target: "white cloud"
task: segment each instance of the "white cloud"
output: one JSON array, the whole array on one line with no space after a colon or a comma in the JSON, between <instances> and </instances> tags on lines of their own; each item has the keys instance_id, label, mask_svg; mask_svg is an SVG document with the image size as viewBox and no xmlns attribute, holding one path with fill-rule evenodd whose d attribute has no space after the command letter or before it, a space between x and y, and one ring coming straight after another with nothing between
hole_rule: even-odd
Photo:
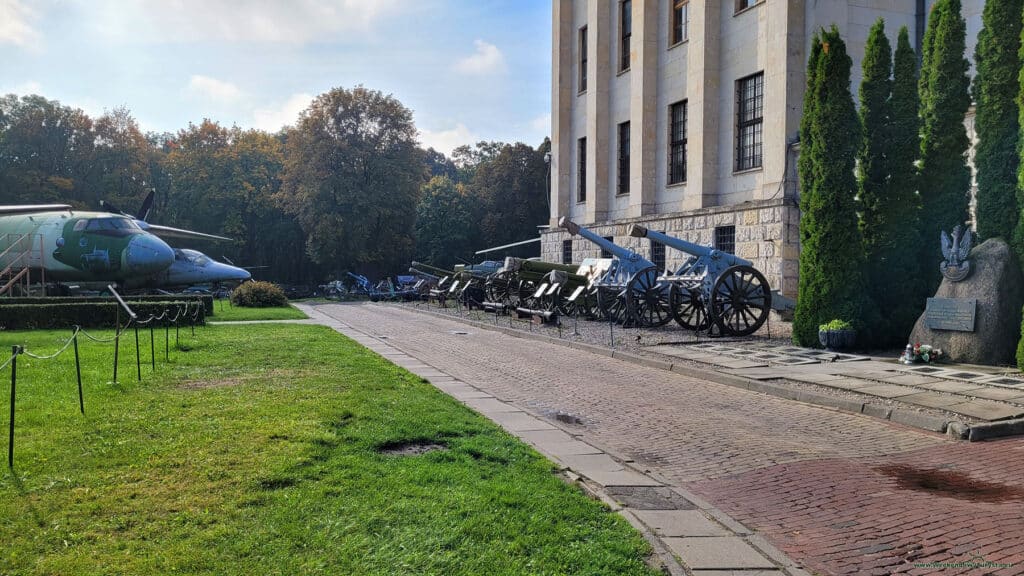
<instances>
[{"instance_id":1,"label":"white cloud","mask_svg":"<svg viewBox=\"0 0 1024 576\"><path fill-rule=\"evenodd\" d=\"M299 93L291 96L282 105L270 108L256 109L253 114L253 127L270 132L276 132L286 126L295 126L300 113L309 107L315 96L305 93Z\"/></svg>"},{"instance_id":2,"label":"white cloud","mask_svg":"<svg viewBox=\"0 0 1024 576\"><path fill-rule=\"evenodd\" d=\"M454 128L447 130L434 131L426 130L420 130L421 141L424 148L433 148L449 156L455 148L464 144L472 144L482 139L472 132L462 123L457 123Z\"/></svg>"},{"instance_id":3,"label":"white cloud","mask_svg":"<svg viewBox=\"0 0 1024 576\"><path fill-rule=\"evenodd\" d=\"M32 25L30 21L35 19L36 12L20 0L0 0L0 44L12 44L23 47L35 47L39 40L39 33Z\"/></svg>"},{"instance_id":4,"label":"white cloud","mask_svg":"<svg viewBox=\"0 0 1024 576\"><path fill-rule=\"evenodd\" d=\"M224 104L232 103L238 101L242 95L242 91L232 83L201 75L192 75L185 91L193 95L219 103Z\"/></svg>"},{"instance_id":5,"label":"white cloud","mask_svg":"<svg viewBox=\"0 0 1024 576\"><path fill-rule=\"evenodd\" d=\"M494 45L479 39L474 42L476 49L475 53L459 60L455 66L456 71L464 74L477 75L486 75L504 72L506 68L504 56L500 50Z\"/></svg>"},{"instance_id":6,"label":"white cloud","mask_svg":"<svg viewBox=\"0 0 1024 576\"><path fill-rule=\"evenodd\" d=\"M127 3L122 0L100 0L93 6L95 23L103 34L110 38L147 42L195 42L210 41L282 43L301 44L317 40L337 39L339 34L367 32L379 19L401 12L403 4L396 0L291 0L284 2L276 0L154 0Z\"/></svg>"}]
</instances>

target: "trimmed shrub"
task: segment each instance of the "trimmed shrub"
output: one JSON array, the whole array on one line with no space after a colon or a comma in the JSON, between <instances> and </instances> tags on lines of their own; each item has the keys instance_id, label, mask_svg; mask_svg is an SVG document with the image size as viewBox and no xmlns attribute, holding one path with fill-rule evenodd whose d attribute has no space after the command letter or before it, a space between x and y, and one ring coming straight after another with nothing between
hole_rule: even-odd
<instances>
[{"instance_id":1,"label":"trimmed shrub","mask_svg":"<svg viewBox=\"0 0 1024 576\"><path fill-rule=\"evenodd\" d=\"M873 310L867 295L861 234L858 226L856 200L855 158L860 145L860 124L850 90L850 71L852 63L837 28L834 26L817 37L818 46L812 46L808 77L814 87L807 95L804 116L801 121L802 133L800 168L801 204L801 239L799 295L794 315L793 338L800 346L819 347L818 326L835 318L848 319L858 332L858 336L870 341L869 327L875 324L868 319Z\"/></svg>"},{"instance_id":2,"label":"trimmed shrub","mask_svg":"<svg viewBox=\"0 0 1024 576\"><path fill-rule=\"evenodd\" d=\"M92 303L86 302L70 303L66 302L55 304L10 304L0 307L0 329L10 330L27 329L52 329L71 328L77 325L83 328L113 328L118 317L119 304L112 302ZM139 321L144 322L152 316L159 316L168 313L163 320L153 320L154 325L161 326L172 323L171 319L178 315L178 325L188 325L196 311L196 304L194 299L190 301L161 301L140 303L128 302ZM199 305L195 323L200 325L205 322L205 312L203 307ZM121 310L120 319L123 326L128 316ZM186 306L190 307L187 316L184 310Z\"/></svg>"},{"instance_id":3,"label":"trimmed shrub","mask_svg":"<svg viewBox=\"0 0 1024 576\"><path fill-rule=\"evenodd\" d=\"M1024 320L1022 320L1021 335L1021 339L1018 344L1017 355L1017 363L1018 369L1022 372L1024 372ZM1024 314L1024 311L1021 312Z\"/></svg>"},{"instance_id":4,"label":"trimmed shrub","mask_svg":"<svg viewBox=\"0 0 1024 576\"><path fill-rule=\"evenodd\" d=\"M117 302L112 296L76 296L72 297L30 297L0 298L0 307L11 305L40 304L97 303L104 303ZM173 295L152 295L128 296L124 298L127 303L134 308L135 303L179 301L186 301L190 302L198 299L202 301L206 316L214 315L214 299L212 295L196 294L175 294Z\"/></svg>"},{"instance_id":5,"label":"trimmed shrub","mask_svg":"<svg viewBox=\"0 0 1024 576\"><path fill-rule=\"evenodd\" d=\"M965 57L966 24L962 12L960 0L937 0L931 10L922 50L922 64L919 82L920 114L922 121L920 180L919 187L922 204L922 236L920 245L923 274L927 281L925 293L934 292L941 280L938 264L941 260L939 239L941 231L951 231L955 225L963 225L969 217L969 192L971 188L971 176L967 161L969 142L963 120L970 104L968 71L969 64Z\"/></svg>"},{"instance_id":6,"label":"trimmed shrub","mask_svg":"<svg viewBox=\"0 0 1024 576\"><path fill-rule=\"evenodd\" d=\"M270 282L258 281L242 283L231 294L231 303L236 306L261 308L266 307L282 307L288 305L288 300L281 287Z\"/></svg>"}]
</instances>

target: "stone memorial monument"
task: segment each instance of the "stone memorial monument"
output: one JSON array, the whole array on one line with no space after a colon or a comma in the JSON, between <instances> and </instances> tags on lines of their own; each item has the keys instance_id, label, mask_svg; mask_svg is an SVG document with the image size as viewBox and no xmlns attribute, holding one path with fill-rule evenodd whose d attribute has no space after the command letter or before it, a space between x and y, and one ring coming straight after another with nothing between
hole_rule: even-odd
<instances>
[{"instance_id":1,"label":"stone memorial monument","mask_svg":"<svg viewBox=\"0 0 1024 576\"><path fill-rule=\"evenodd\" d=\"M998 238L988 240L972 250L972 234L970 230L963 231L958 225L949 237L944 231L941 237L944 260L940 266L944 278L934 297L928 299L926 311L918 320L910 336L910 343L928 344L941 349L951 361L987 365L1006 365L1015 363L1015 347L1021 324L1021 308L1024 301L1024 278L1014 255L1007 243Z\"/></svg>"}]
</instances>

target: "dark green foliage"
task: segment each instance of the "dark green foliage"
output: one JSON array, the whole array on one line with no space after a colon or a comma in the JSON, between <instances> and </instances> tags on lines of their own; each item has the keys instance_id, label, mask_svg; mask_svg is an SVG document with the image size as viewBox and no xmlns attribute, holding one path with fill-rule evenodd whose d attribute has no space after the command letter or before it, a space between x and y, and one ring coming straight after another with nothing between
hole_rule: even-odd
<instances>
[{"instance_id":1,"label":"dark green foliage","mask_svg":"<svg viewBox=\"0 0 1024 576\"><path fill-rule=\"evenodd\" d=\"M919 150L918 135L916 62L906 27L900 30L895 60L895 71L890 81L890 45L884 34L884 24L880 19L872 29L868 39L864 63L860 113L864 136L858 171L861 203L860 226L863 237L868 287L878 313L872 330L875 347L904 344L923 305L918 250L920 206L915 187L915 160Z\"/></svg>"},{"instance_id":2,"label":"dark green foliage","mask_svg":"<svg viewBox=\"0 0 1024 576\"><path fill-rule=\"evenodd\" d=\"M407 266L413 255L415 218L420 187L427 175L423 154L416 143L417 133L410 110L392 96L360 86L351 90L336 88L317 97L301 117L297 127L288 134L281 191L278 195L282 208L296 217L306 235L306 251L313 260L334 271L357 270L372 277Z\"/></svg>"},{"instance_id":3,"label":"dark green foliage","mask_svg":"<svg viewBox=\"0 0 1024 576\"><path fill-rule=\"evenodd\" d=\"M919 85L922 126L920 179L919 186L922 202L922 217L921 256L927 292L934 291L940 280L938 265L941 260L939 241L941 231L948 231L967 220L971 177L966 158L969 144L963 119L970 104L968 72L969 62L964 58L966 25L961 13L961 0L938 0L931 10L923 46L923 61Z\"/></svg>"},{"instance_id":4,"label":"dark green foliage","mask_svg":"<svg viewBox=\"0 0 1024 576\"><path fill-rule=\"evenodd\" d=\"M417 247L417 259L442 268L450 269L456 264L473 259L478 228L473 216L476 210L476 199L468 194L465 186L455 183L446 176L436 176L421 188L421 198L417 213L416 229Z\"/></svg>"},{"instance_id":5,"label":"dark green foliage","mask_svg":"<svg viewBox=\"0 0 1024 576\"><path fill-rule=\"evenodd\" d=\"M230 298L232 304L236 306L260 308L269 307L283 307L288 305L288 300L281 286L268 282L254 281L243 283L232 291Z\"/></svg>"},{"instance_id":6,"label":"dark green foliage","mask_svg":"<svg viewBox=\"0 0 1024 576\"><path fill-rule=\"evenodd\" d=\"M1017 365L1020 371L1024 373L1024 320L1022 320L1021 339L1018 344L1016 359L1017 357ZM1022 315L1024 315L1024 310L1022 310Z\"/></svg>"},{"instance_id":7,"label":"dark green foliage","mask_svg":"<svg viewBox=\"0 0 1024 576\"><path fill-rule=\"evenodd\" d=\"M115 302L98 303L94 302L75 302L54 304L20 304L6 305L1 308L0 330L72 328L77 325L83 328L113 328L118 317L119 304ZM195 304L182 301L159 301L140 303L128 302L140 321L167 313L165 319L151 321L156 326L171 324L169 318L174 318L179 310L179 325L188 326L196 309ZM206 321L203 307L199 306L195 324L202 324ZM120 314L120 322L123 327L128 321L126 313L122 310ZM185 306L190 306L188 314L185 313Z\"/></svg>"},{"instance_id":8,"label":"dark green foliage","mask_svg":"<svg viewBox=\"0 0 1024 576\"><path fill-rule=\"evenodd\" d=\"M860 248L862 242L857 223L855 199L857 187L854 171L860 131L859 123L850 89L851 60L835 26L821 34L818 47L813 48L810 63L815 68L808 75L814 83L805 100L809 100L802 123L808 139L801 143L801 155L810 155L801 164L801 200L802 210L799 296L793 326L794 341L803 346L820 347L817 336L819 325L834 319L846 320L857 328L859 336L870 337L864 332L868 324L865 319L870 310L863 273L863 255ZM836 139L837 134L847 135Z\"/></svg>"},{"instance_id":9,"label":"dark green foliage","mask_svg":"<svg viewBox=\"0 0 1024 576\"><path fill-rule=\"evenodd\" d=\"M1016 197L1016 182L1019 162L1018 145L1020 128L1016 98L1021 88L1018 77L1021 66L1020 52L1024 0L1002 0L997 2L986 2L982 18L983 23L975 53L976 73L973 87L977 111L975 125L978 138L975 154L975 166L977 174L977 230L980 240L996 237L1011 240L1020 210Z\"/></svg>"},{"instance_id":10,"label":"dark green foliage","mask_svg":"<svg viewBox=\"0 0 1024 576\"><path fill-rule=\"evenodd\" d=\"M88 296L56 297L50 296L48 297L34 297L0 298L0 311L6 306L24 304L109 303L116 301L110 296ZM173 296L174 301L185 301L193 303L198 300L202 302L205 314L209 316L214 314L214 300L212 295L185 295L179 294ZM166 295L141 295L124 298L132 309L138 303L166 302L170 298Z\"/></svg>"}]
</instances>

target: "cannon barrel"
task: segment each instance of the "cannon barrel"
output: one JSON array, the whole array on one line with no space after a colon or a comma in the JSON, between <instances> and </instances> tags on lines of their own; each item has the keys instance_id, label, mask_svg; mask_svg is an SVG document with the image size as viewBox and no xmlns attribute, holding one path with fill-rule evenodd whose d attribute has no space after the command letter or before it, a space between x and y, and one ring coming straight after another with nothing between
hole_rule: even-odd
<instances>
[{"instance_id":1,"label":"cannon barrel","mask_svg":"<svg viewBox=\"0 0 1024 576\"><path fill-rule=\"evenodd\" d=\"M456 273L451 270L444 269L427 264L414 261L411 264L412 268L416 269L440 276L452 276Z\"/></svg>"},{"instance_id":2,"label":"cannon barrel","mask_svg":"<svg viewBox=\"0 0 1024 576\"><path fill-rule=\"evenodd\" d=\"M572 235L579 235L596 244L604 250L619 259L635 263L644 267L653 266L653 263L639 255L635 251L621 247L564 217L559 219L559 226L565 229Z\"/></svg>"},{"instance_id":3,"label":"cannon barrel","mask_svg":"<svg viewBox=\"0 0 1024 576\"><path fill-rule=\"evenodd\" d=\"M436 281L440 279L440 277L434 274L420 270L414 267L410 267L409 270L410 273L420 276L428 280Z\"/></svg>"},{"instance_id":4,"label":"cannon barrel","mask_svg":"<svg viewBox=\"0 0 1024 576\"><path fill-rule=\"evenodd\" d=\"M729 267L738 265L753 266L752 262L734 255L708 247L693 243L652 230L638 224L632 224L629 229L629 236L640 238L647 238L653 241L697 257L706 257L712 260L719 260Z\"/></svg>"}]
</instances>

